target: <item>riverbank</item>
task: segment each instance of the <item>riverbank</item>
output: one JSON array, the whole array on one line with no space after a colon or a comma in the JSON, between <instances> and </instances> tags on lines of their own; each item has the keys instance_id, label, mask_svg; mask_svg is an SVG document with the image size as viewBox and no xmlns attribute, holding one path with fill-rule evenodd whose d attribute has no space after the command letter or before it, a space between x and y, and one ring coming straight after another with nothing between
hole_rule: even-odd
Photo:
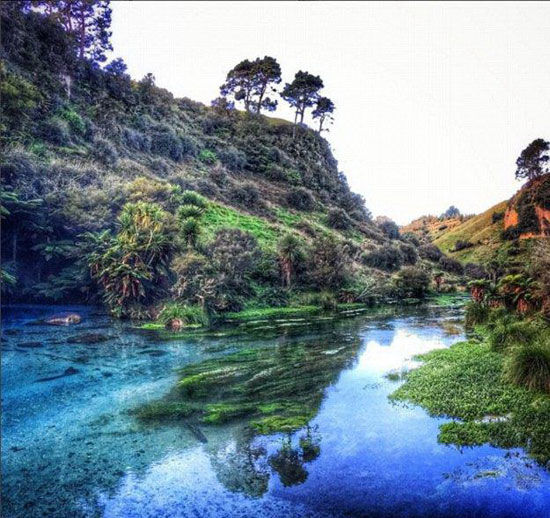
<instances>
[{"instance_id":1,"label":"riverbank","mask_svg":"<svg viewBox=\"0 0 550 518\"><path fill-rule=\"evenodd\" d=\"M391 401L419 405L426 409L430 416L451 418L452 420L441 425L438 441L443 444L452 444L460 448L488 444L502 448L522 447L540 464L550 469L550 395L513 385L506 380L505 373L507 358L504 353L492 350L489 343L489 332L484 327L476 329L476 336L445 349L434 351L418 356L423 365L407 374L405 383L390 396Z\"/></svg>"}]
</instances>

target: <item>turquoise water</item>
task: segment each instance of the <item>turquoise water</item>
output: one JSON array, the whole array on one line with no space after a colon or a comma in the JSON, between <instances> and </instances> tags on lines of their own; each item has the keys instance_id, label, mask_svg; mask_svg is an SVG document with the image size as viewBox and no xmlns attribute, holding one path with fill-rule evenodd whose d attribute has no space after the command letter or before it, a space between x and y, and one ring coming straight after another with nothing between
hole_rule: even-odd
<instances>
[{"instance_id":1,"label":"turquoise water","mask_svg":"<svg viewBox=\"0 0 550 518\"><path fill-rule=\"evenodd\" d=\"M550 474L533 463L521 450L504 450L486 446L461 450L437 443L438 426L446 420L430 418L421 408L392 405L387 397L401 383L387 380L384 374L414 367L412 355L452 344L461 338L459 309L415 309L388 316L370 315L312 324L267 326L265 330L233 336L166 341L113 320L93 307L5 307L2 313L2 516L13 518L54 517L287 517L441 517L545 518L550 516ZM324 387L321 407L309 426L289 437L282 435L251 437L244 421L218 426L193 425L183 422L144 424L135 419L131 409L165 395L175 383L177 367L237 351L241 347L278 347L312 343L324 345L329 355L343 343L354 343L352 356L330 386ZM28 324L62 310L75 310L83 316L82 323L68 328ZM79 344L79 337L92 333L104 335L101 343Z\"/></svg>"}]
</instances>

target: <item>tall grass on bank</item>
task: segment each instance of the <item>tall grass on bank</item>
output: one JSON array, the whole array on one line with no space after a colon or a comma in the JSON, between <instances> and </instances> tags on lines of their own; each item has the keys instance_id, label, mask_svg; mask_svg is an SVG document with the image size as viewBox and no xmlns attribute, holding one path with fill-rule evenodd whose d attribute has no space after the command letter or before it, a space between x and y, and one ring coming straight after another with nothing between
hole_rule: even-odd
<instances>
[{"instance_id":1,"label":"tall grass on bank","mask_svg":"<svg viewBox=\"0 0 550 518\"><path fill-rule=\"evenodd\" d=\"M528 389L534 391L550 393L550 336L540 337L532 343L513 349L507 361L505 373L506 379L510 382L517 385L526 387Z\"/></svg>"}]
</instances>

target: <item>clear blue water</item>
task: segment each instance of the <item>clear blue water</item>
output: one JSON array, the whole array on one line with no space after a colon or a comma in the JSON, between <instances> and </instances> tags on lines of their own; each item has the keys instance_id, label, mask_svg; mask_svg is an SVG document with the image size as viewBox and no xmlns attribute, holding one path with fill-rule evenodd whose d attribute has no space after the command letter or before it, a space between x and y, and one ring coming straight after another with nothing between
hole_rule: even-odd
<instances>
[{"instance_id":1,"label":"clear blue water","mask_svg":"<svg viewBox=\"0 0 550 518\"><path fill-rule=\"evenodd\" d=\"M2 313L2 516L11 518L56 517L263 517L358 517L417 518L432 517L545 518L550 516L550 476L520 450L504 450L487 446L463 449L437 444L438 426L446 420L430 418L422 408L391 405L387 397L401 383L389 381L384 374L413 367L412 355L451 344L461 338L459 309L416 309L385 317L369 315L318 324L277 327L238 336L160 342L157 337L111 319L92 307L4 307ZM213 356L228 354L242 347L291 345L310 341L325 344L329 355L344 340L357 342L357 353L324 391L323 403L309 427L288 437L281 435L250 437L243 421L221 426L200 426L201 434L181 422L143 425L131 413L132 408L167 394L177 378L175 368ZM76 310L84 317L82 323L68 328L27 324L62 310ZM98 344L75 344L74 336L98 332L110 338ZM300 439L307 435L319 449L310 458L300 453ZM69 368L79 371L71 375L44 381L64 373Z\"/></svg>"}]
</instances>

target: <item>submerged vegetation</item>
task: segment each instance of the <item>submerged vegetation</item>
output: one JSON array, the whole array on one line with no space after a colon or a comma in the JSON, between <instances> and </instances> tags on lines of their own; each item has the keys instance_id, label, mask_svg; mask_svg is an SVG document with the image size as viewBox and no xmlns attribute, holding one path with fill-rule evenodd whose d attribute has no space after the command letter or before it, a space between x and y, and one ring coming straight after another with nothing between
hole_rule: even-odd
<instances>
[{"instance_id":1,"label":"submerged vegetation","mask_svg":"<svg viewBox=\"0 0 550 518\"><path fill-rule=\"evenodd\" d=\"M322 343L308 341L286 345L283 341L280 345L238 349L235 353L187 366L180 371L181 378L177 386L165 400L152 403L140 409L138 415L144 419L186 417L196 413L204 423L215 424L239 418L246 420L252 430L261 434L295 431L307 425L317 412L322 400L324 390L335 381L341 370L354 360L361 340L351 338L343 341L337 349L329 349Z\"/></svg>"}]
</instances>

